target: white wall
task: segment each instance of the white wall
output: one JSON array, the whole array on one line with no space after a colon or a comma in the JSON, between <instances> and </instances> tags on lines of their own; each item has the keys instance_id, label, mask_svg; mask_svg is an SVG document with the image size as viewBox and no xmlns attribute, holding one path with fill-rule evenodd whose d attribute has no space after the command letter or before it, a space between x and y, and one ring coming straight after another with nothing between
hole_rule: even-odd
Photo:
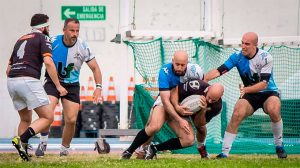
<instances>
[{"instance_id":1,"label":"white wall","mask_svg":"<svg viewBox=\"0 0 300 168\"><path fill-rule=\"evenodd\" d=\"M120 72L120 67L122 67L124 62L123 53L127 51L122 44L117 44L109 42L118 33L119 25L119 0L72 0L28 0L24 1L16 0L2 0L0 3L0 21L1 25L0 30L0 91L0 97L1 101L0 106L0 115L2 116L0 120L0 137L12 137L16 132L16 127L19 120L17 113L14 109L7 91L5 71L9 57L15 42L20 36L30 31L29 25L31 16L35 13L40 12L46 13L50 18L50 23L51 35L61 34L63 22L61 19L61 6L90 5L102 5L106 6L106 13L107 17L105 21L81 21L81 37L88 39L104 39L104 41L99 40L94 41L88 40L90 46L95 55L103 74L104 95L106 95L109 76L113 76L116 84L117 96L119 99L119 89L121 85L127 84L127 81L122 81L124 72ZM211 13L213 18L212 29L218 32L224 27L224 36L227 38L239 38L245 31L256 31L261 36L292 36L299 35L299 0L230 0L213 0L213 5ZM167 30L190 31L198 31L202 29L203 23L200 8L201 0L137 0L135 10L135 22L137 30ZM88 76L93 75L85 64L81 72L80 84L87 85ZM130 53L127 58L129 76L134 75L132 55ZM133 0L129 0L130 6L130 22L133 22ZM99 33L95 36L91 36L90 31L95 31ZM223 11L224 9L224 16L222 21ZM102 35L103 29L105 33Z\"/></svg>"}]
</instances>

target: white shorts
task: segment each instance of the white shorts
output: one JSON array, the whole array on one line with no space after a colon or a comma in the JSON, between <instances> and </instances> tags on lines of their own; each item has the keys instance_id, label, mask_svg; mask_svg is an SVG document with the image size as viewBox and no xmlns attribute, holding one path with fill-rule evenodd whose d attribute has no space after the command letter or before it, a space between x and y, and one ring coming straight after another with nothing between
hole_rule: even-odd
<instances>
[{"instance_id":1,"label":"white shorts","mask_svg":"<svg viewBox=\"0 0 300 168\"><path fill-rule=\"evenodd\" d=\"M41 106L50 104L50 101L44 89L40 80L30 77L16 77L14 78L8 78L7 85L10 96L12 99L15 109L19 111L27 107L28 110L32 110L36 108Z\"/></svg>"},{"instance_id":2,"label":"white shorts","mask_svg":"<svg viewBox=\"0 0 300 168\"><path fill-rule=\"evenodd\" d=\"M161 97L159 96L158 95L152 107L153 108L156 106L163 106L163 104L161 100Z\"/></svg>"}]
</instances>

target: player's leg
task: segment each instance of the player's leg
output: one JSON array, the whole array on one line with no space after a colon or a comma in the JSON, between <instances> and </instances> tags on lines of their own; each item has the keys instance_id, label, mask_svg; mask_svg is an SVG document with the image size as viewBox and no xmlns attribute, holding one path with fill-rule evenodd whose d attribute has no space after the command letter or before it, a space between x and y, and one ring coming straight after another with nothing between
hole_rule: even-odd
<instances>
[{"instance_id":1,"label":"player's leg","mask_svg":"<svg viewBox=\"0 0 300 168\"><path fill-rule=\"evenodd\" d=\"M280 112L281 104L280 100L278 96L270 96L265 102L263 106L264 111L270 116L271 120L271 125L273 133L274 139L274 143L276 147L276 151L278 158L287 158L287 154L285 150L284 151L283 140L283 124Z\"/></svg>"},{"instance_id":2,"label":"player's leg","mask_svg":"<svg viewBox=\"0 0 300 168\"><path fill-rule=\"evenodd\" d=\"M43 86L50 100L52 111L52 115L54 118L54 112L57 102L58 104L59 97L60 99L59 93L56 88L56 87L52 81L48 79L44 85L45 86ZM36 156L39 157L43 157L44 155L45 150L46 152L48 138L49 132L50 127L47 128L41 131L40 142L38 147L35 153Z\"/></svg>"},{"instance_id":3,"label":"player's leg","mask_svg":"<svg viewBox=\"0 0 300 168\"><path fill-rule=\"evenodd\" d=\"M46 93L40 81L33 78L25 77L20 80L16 79L14 83L15 92L18 97L22 97L23 102L17 101L18 103L14 103L16 108L18 109L19 113L22 117L26 115L27 111L34 109L38 113L39 118L32 123L30 125L19 137L15 137L12 141L13 144L19 152L20 155L23 160L29 160L27 155L24 154L21 146L24 146L26 151L26 144L28 144L28 140L32 137L37 133L49 126L53 119L53 114L52 116L50 105L49 107L50 102ZM28 109L24 109L24 104ZM22 106L23 108L17 108Z\"/></svg>"},{"instance_id":4,"label":"player's leg","mask_svg":"<svg viewBox=\"0 0 300 168\"><path fill-rule=\"evenodd\" d=\"M41 131L40 142L35 152L35 155L38 157L43 157L47 148L48 135L49 135L50 126L46 128ZM52 115L53 115L55 108L58 102L58 98L54 96L49 95L48 97L49 97L51 103L50 104L52 111Z\"/></svg>"},{"instance_id":5,"label":"player's leg","mask_svg":"<svg viewBox=\"0 0 300 168\"><path fill-rule=\"evenodd\" d=\"M70 146L70 144L74 135L77 117L79 110L79 103L74 102L63 98L62 101L64 117L65 125L63 129L62 140L62 144L60 154L60 156L64 156L68 155L68 150Z\"/></svg>"},{"instance_id":6,"label":"player's leg","mask_svg":"<svg viewBox=\"0 0 300 168\"><path fill-rule=\"evenodd\" d=\"M191 146L192 145L194 144L194 134L192 125L189 122L189 130L191 130L191 133L187 134L182 128L181 129L177 121L173 120L168 120L168 124L170 128L174 131L177 136L177 138L172 138L162 143L155 145L153 144L148 146L146 153L145 159L148 160L153 159L153 158L156 154L157 151L172 150L176 150Z\"/></svg>"},{"instance_id":7,"label":"player's leg","mask_svg":"<svg viewBox=\"0 0 300 168\"><path fill-rule=\"evenodd\" d=\"M28 110L26 107L25 109L18 111L20 118L20 122L18 128L18 134L19 136L23 134L30 125L32 121L32 110Z\"/></svg>"},{"instance_id":8,"label":"player's leg","mask_svg":"<svg viewBox=\"0 0 300 168\"><path fill-rule=\"evenodd\" d=\"M205 142L207 133L206 124L206 112L202 112L204 113L197 113L193 118L193 122L195 126L197 131L196 134L197 144L197 148L202 159L203 158L208 158L208 154L206 150Z\"/></svg>"},{"instance_id":9,"label":"player's leg","mask_svg":"<svg viewBox=\"0 0 300 168\"><path fill-rule=\"evenodd\" d=\"M222 153L217 156L217 158L223 158L228 156L232 146L232 144L236 137L240 123L248 116L253 114L254 110L251 104L245 99L239 99L236 104L230 121L225 132L222 147Z\"/></svg>"},{"instance_id":10,"label":"player's leg","mask_svg":"<svg viewBox=\"0 0 300 168\"><path fill-rule=\"evenodd\" d=\"M125 150L122 154L121 159L129 159L134 151L139 147L145 143L150 139L151 139L154 134L160 130L166 120L166 114L164 111L164 110L163 106L154 106L151 111L150 114L148 121L145 128L140 131L139 132L128 149Z\"/></svg>"}]
</instances>

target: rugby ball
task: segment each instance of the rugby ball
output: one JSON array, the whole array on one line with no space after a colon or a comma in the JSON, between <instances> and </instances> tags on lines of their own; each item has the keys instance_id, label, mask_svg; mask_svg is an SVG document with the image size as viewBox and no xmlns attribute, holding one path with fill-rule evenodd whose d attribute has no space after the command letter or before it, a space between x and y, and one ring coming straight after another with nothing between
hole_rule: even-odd
<instances>
[{"instance_id":1,"label":"rugby ball","mask_svg":"<svg viewBox=\"0 0 300 168\"><path fill-rule=\"evenodd\" d=\"M202 96L198 95L192 95L187 97L179 104L182 106L184 106L188 108L189 110L190 111L194 113L195 113L201 110L200 103L200 97Z\"/></svg>"}]
</instances>

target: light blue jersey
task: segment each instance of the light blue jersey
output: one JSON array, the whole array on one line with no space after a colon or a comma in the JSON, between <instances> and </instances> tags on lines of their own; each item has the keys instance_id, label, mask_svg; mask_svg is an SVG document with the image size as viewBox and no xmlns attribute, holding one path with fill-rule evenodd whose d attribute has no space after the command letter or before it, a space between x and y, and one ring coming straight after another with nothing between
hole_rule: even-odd
<instances>
[{"instance_id":1,"label":"light blue jersey","mask_svg":"<svg viewBox=\"0 0 300 168\"><path fill-rule=\"evenodd\" d=\"M228 71L232 69L234 67L236 67L245 86L250 86L260 82L264 80L268 82L267 88L259 92L270 91L278 91L278 89L273 79L272 66L273 68L273 60L271 55L266 51L259 49L257 53L253 58L249 59L247 57L243 56L242 52L232 54L224 64Z\"/></svg>"},{"instance_id":2,"label":"light blue jersey","mask_svg":"<svg viewBox=\"0 0 300 168\"><path fill-rule=\"evenodd\" d=\"M194 64L188 63L187 65L187 69L185 75L181 76L176 75L173 70L173 66L172 63L167 63L169 64L164 64L159 73L158 82L159 90L162 91L166 90L170 90L175 87L179 84L181 83L185 83L188 80L194 79L198 79L203 80L204 76L204 74L201 68L198 64Z\"/></svg>"},{"instance_id":3,"label":"light blue jersey","mask_svg":"<svg viewBox=\"0 0 300 168\"><path fill-rule=\"evenodd\" d=\"M88 62L93 59L94 59L94 57L90 52L90 50L86 42L82 40L79 38L77 38L77 42L72 46L66 46L63 41L63 35L59 35L57 36L52 38L52 49L53 49L52 53L52 57L57 69L59 78L61 82L68 83L75 83L79 82L79 76L81 67L83 63L84 62Z\"/></svg>"}]
</instances>

